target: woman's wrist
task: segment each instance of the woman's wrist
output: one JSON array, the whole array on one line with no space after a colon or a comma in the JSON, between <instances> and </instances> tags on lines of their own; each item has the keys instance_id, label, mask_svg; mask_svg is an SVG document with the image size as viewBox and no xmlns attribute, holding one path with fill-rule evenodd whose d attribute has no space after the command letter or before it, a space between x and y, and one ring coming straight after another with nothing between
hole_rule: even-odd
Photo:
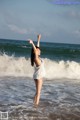
<instances>
[{"instance_id":1,"label":"woman's wrist","mask_svg":"<svg viewBox=\"0 0 80 120\"><path fill-rule=\"evenodd\" d=\"M41 36L41 34L37 35L38 42L39 40L40 42Z\"/></svg>"}]
</instances>

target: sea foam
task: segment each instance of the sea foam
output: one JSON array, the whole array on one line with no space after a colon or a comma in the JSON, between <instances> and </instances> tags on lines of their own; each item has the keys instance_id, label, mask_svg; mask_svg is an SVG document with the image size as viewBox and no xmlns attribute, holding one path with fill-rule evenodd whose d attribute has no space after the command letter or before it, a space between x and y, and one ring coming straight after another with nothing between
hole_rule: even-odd
<instances>
[{"instance_id":1,"label":"sea foam","mask_svg":"<svg viewBox=\"0 0 80 120\"><path fill-rule=\"evenodd\" d=\"M71 61L67 61L69 60L65 61L63 60L59 61L51 60L46 58L42 59L44 60L45 70L46 70L46 74L45 78L50 79L56 79L54 78L59 79L65 78L72 79L80 79L80 64L79 62ZM0 76L22 76L29 77L33 77L34 67L32 67L30 62L30 58L20 57L9 56L5 54L1 55L0 56Z\"/></svg>"}]
</instances>

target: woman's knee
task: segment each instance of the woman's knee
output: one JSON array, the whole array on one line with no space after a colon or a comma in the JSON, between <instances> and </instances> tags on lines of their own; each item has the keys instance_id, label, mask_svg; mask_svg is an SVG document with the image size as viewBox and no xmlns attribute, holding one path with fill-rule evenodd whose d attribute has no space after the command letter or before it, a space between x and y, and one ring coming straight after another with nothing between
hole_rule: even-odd
<instances>
[{"instance_id":1,"label":"woman's knee","mask_svg":"<svg viewBox=\"0 0 80 120\"><path fill-rule=\"evenodd\" d=\"M37 91L36 95L39 96L41 93L41 91Z\"/></svg>"}]
</instances>

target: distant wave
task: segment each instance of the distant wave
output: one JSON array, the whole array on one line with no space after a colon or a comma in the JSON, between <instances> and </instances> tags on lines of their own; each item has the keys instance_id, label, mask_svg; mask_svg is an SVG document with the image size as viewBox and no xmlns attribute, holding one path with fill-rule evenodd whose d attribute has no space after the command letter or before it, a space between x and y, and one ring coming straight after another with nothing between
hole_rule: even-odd
<instances>
[{"instance_id":1,"label":"distant wave","mask_svg":"<svg viewBox=\"0 0 80 120\"><path fill-rule=\"evenodd\" d=\"M80 45L63 44L59 43L43 43L45 42L41 43L41 54L43 58L46 58L54 60L54 59L57 60L64 60L68 61L66 60L80 61ZM15 54L16 57L21 57L21 56L25 57L29 57L30 56L31 48L32 47L28 42L24 41L18 41L12 40L14 41L10 40L0 40L0 52L3 53L5 52L7 55L11 55Z\"/></svg>"},{"instance_id":2,"label":"distant wave","mask_svg":"<svg viewBox=\"0 0 80 120\"><path fill-rule=\"evenodd\" d=\"M20 57L9 56L5 54L1 55L0 56L0 76L23 76L32 77L33 75L34 69L35 68L31 67L30 58ZM54 78L60 79L64 78L73 79L80 79L80 64L79 62L71 61L66 61L62 60L57 62L58 61L51 60L47 58L45 58L44 61L45 62L46 76L47 79L56 79Z\"/></svg>"}]
</instances>

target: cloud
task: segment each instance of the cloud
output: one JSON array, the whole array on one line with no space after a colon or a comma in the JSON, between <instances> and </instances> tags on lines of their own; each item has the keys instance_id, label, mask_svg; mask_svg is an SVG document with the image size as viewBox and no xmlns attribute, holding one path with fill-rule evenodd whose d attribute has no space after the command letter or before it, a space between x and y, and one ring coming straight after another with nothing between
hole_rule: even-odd
<instances>
[{"instance_id":1,"label":"cloud","mask_svg":"<svg viewBox=\"0 0 80 120\"><path fill-rule=\"evenodd\" d=\"M72 21L77 22L79 22L80 20L80 12L77 8L74 10L72 9L68 10L68 9L65 11L64 11L60 14L57 15L61 17L65 20L68 20L70 22L74 22ZM75 20L76 21L74 21L74 20Z\"/></svg>"},{"instance_id":2,"label":"cloud","mask_svg":"<svg viewBox=\"0 0 80 120\"><path fill-rule=\"evenodd\" d=\"M8 26L10 30L20 34L27 34L27 30L25 28L21 28L17 26L12 24L8 24Z\"/></svg>"},{"instance_id":3,"label":"cloud","mask_svg":"<svg viewBox=\"0 0 80 120\"><path fill-rule=\"evenodd\" d=\"M28 29L24 28L21 28L16 25L12 24L9 24L7 25L10 30L16 33L23 34L37 34L37 32L32 28L26 28Z\"/></svg>"},{"instance_id":4,"label":"cloud","mask_svg":"<svg viewBox=\"0 0 80 120\"><path fill-rule=\"evenodd\" d=\"M80 30L76 30L75 32L76 34L80 34Z\"/></svg>"},{"instance_id":5,"label":"cloud","mask_svg":"<svg viewBox=\"0 0 80 120\"><path fill-rule=\"evenodd\" d=\"M12 24L7 24L8 28L12 31L19 34L25 34L30 35L34 34L32 35L42 34L42 36L47 37L48 37L52 34L51 33L44 29L43 31L40 27L40 29L36 28L37 29L33 28L26 28L28 29L24 28L21 28L16 25Z\"/></svg>"},{"instance_id":6,"label":"cloud","mask_svg":"<svg viewBox=\"0 0 80 120\"><path fill-rule=\"evenodd\" d=\"M52 4L61 5L68 5L68 6L72 5L76 5L80 4L80 1L78 0L45 0Z\"/></svg>"},{"instance_id":7,"label":"cloud","mask_svg":"<svg viewBox=\"0 0 80 120\"><path fill-rule=\"evenodd\" d=\"M80 29L78 30L76 30L72 33L74 34L79 37L80 37Z\"/></svg>"},{"instance_id":8,"label":"cloud","mask_svg":"<svg viewBox=\"0 0 80 120\"><path fill-rule=\"evenodd\" d=\"M76 18L80 18L80 12L74 11L70 11L69 14L70 17Z\"/></svg>"}]
</instances>

